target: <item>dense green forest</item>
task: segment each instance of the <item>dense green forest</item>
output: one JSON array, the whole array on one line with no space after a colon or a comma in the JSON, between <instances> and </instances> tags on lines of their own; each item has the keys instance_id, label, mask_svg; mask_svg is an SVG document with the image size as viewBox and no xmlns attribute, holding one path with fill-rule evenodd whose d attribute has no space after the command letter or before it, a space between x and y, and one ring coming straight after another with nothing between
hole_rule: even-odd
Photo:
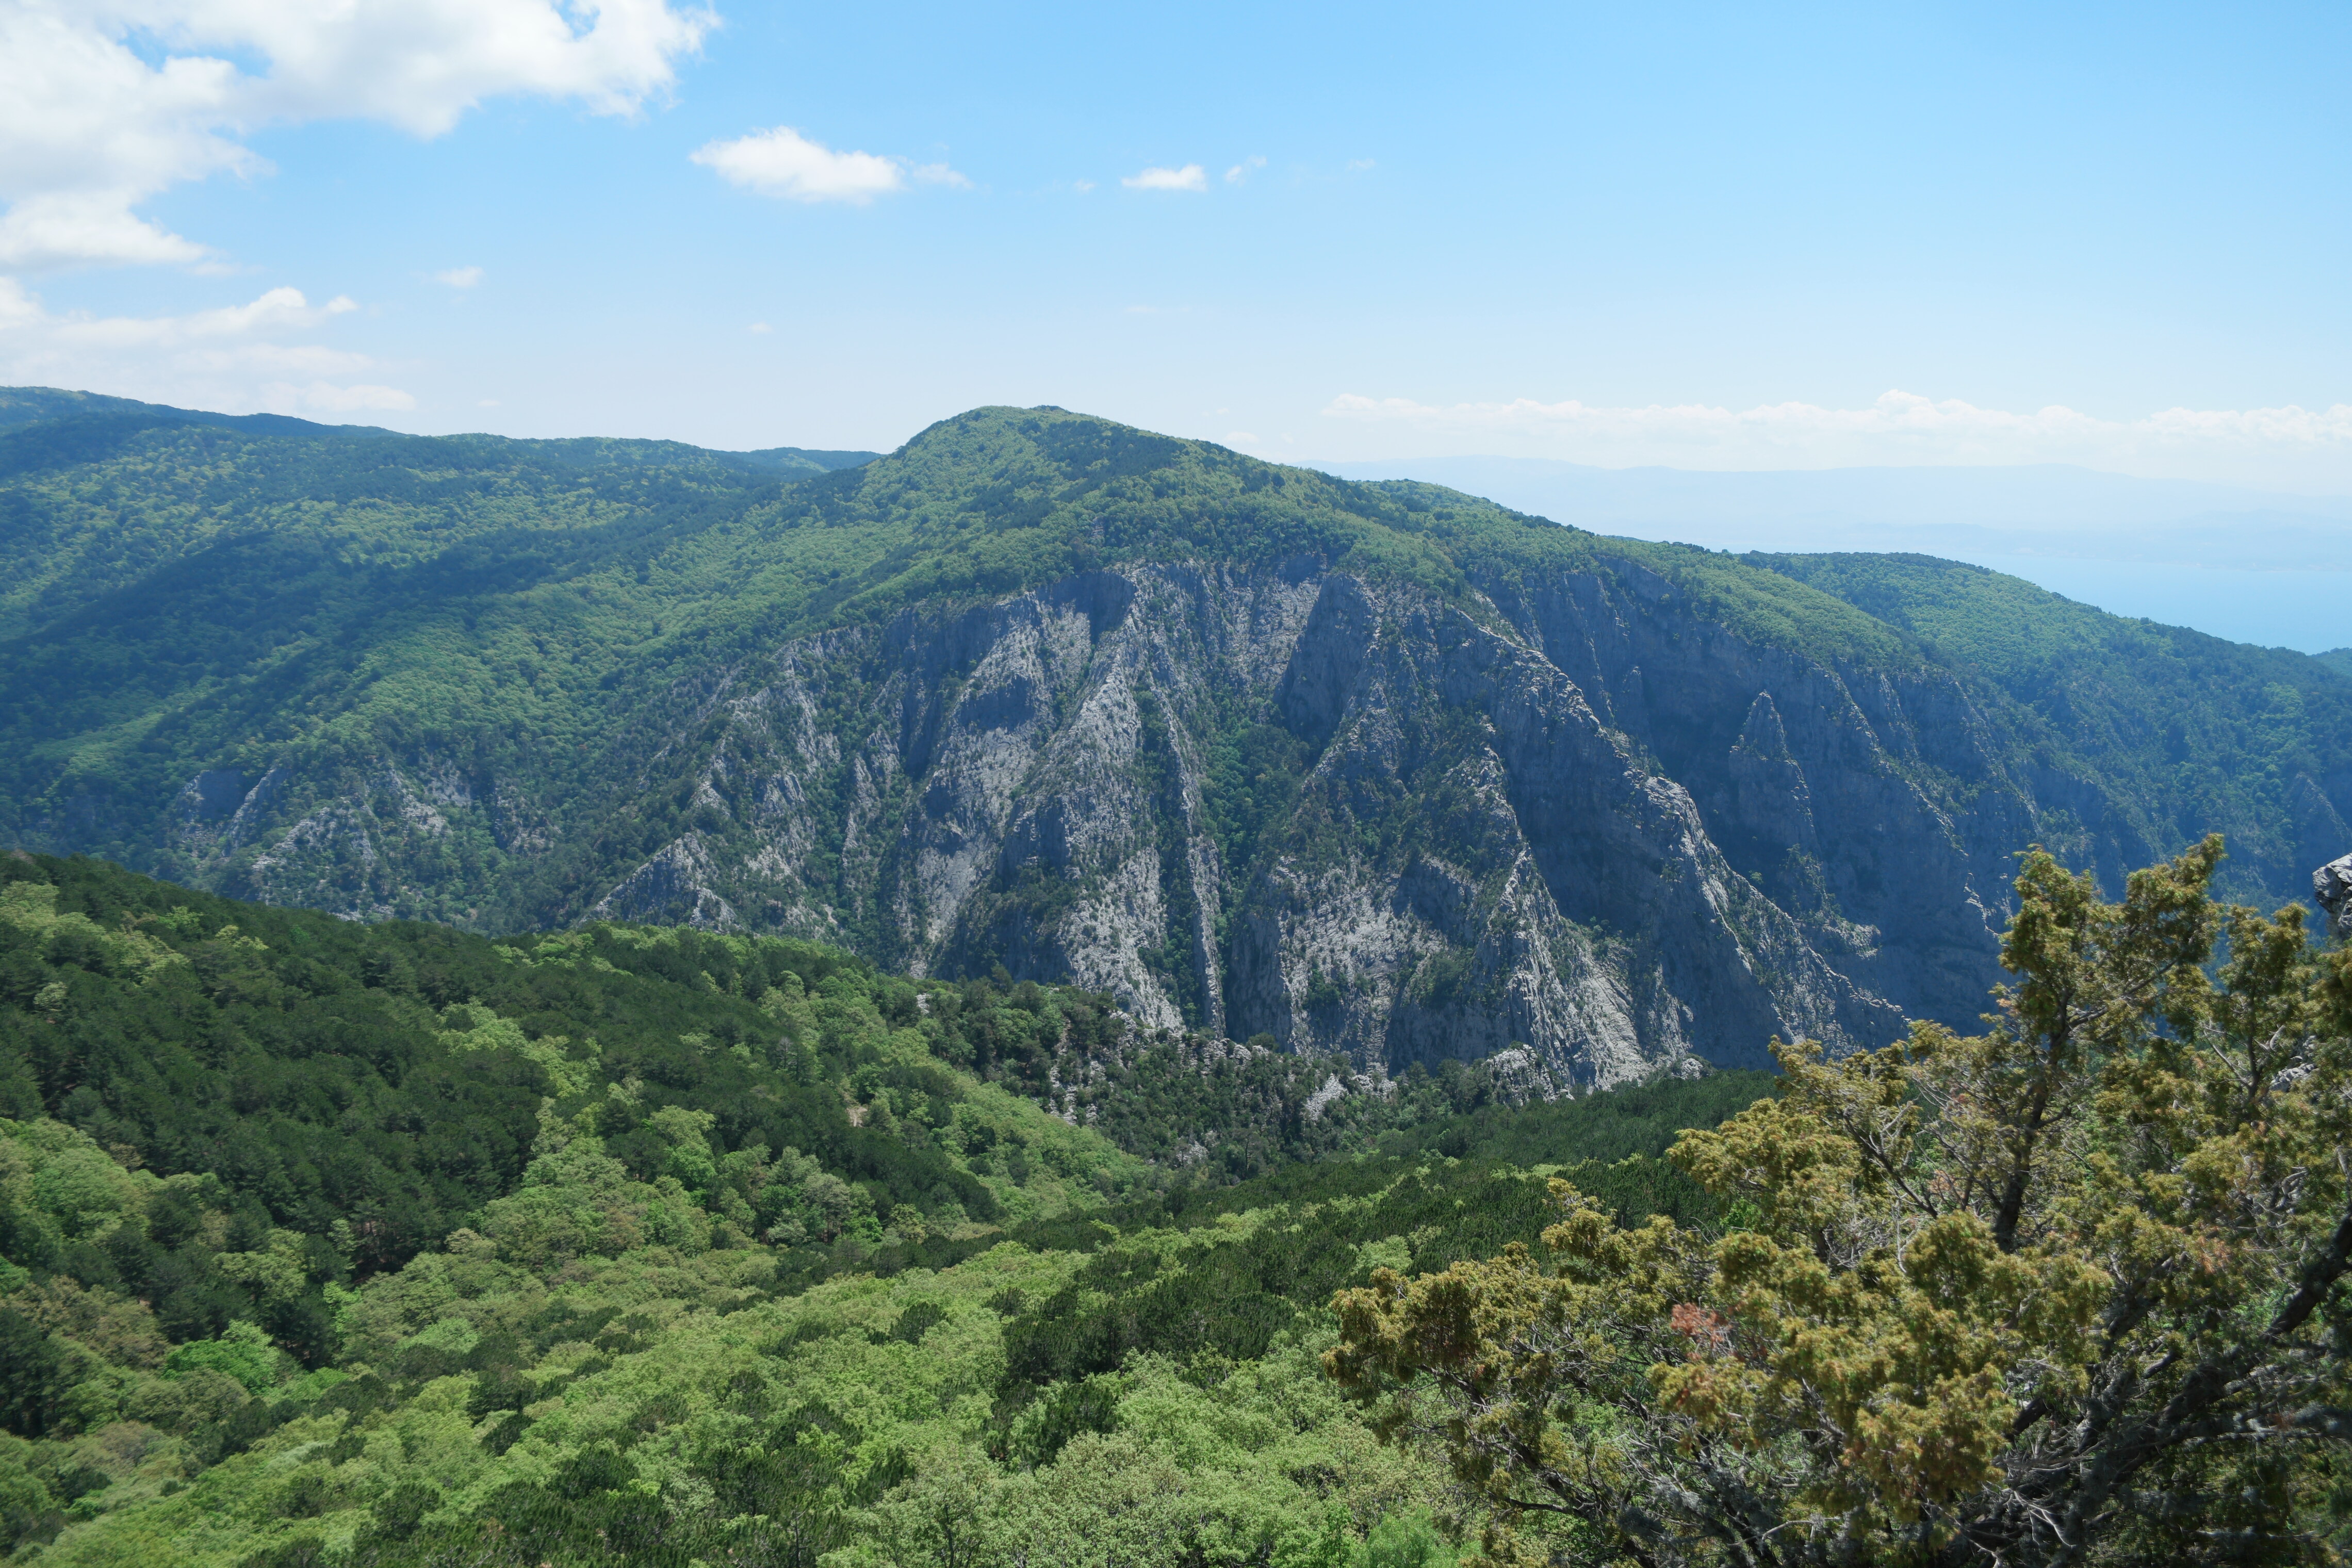
<instances>
[{"instance_id":1,"label":"dense green forest","mask_svg":"<svg viewBox=\"0 0 2352 1568\"><path fill-rule=\"evenodd\" d=\"M1682 1126L1715 1123L1764 1090L1759 1075L1724 1074L1553 1105L1511 1105L1475 1066L1305 1104L1343 1066L1136 1033L1099 998L1060 987L904 981L814 944L613 925L496 942L424 923L362 924L221 900L93 862L13 856L0 865L0 1529L18 1555L48 1563L398 1563L966 1561L957 1530L1052 1557L1109 1529L1143 1550L1220 1562L1414 1563L1442 1555L1432 1462L1387 1449L1318 1372L1331 1293L1381 1267L1439 1268L1538 1237L1551 1214L1541 1177L1567 1168L1626 1216L1709 1214L1706 1194L1656 1158Z\"/></svg>"},{"instance_id":2,"label":"dense green forest","mask_svg":"<svg viewBox=\"0 0 2352 1568\"><path fill-rule=\"evenodd\" d=\"M2316 946L2294 907L2272 917L2210 899L2218 838L2134 876L2121 902L2038 851L2022 858L1998 1008L1977 1037L1922 1022L1905 1042L1828 1062L1812 1044L1781 1046L1782 1078L1726 1072L1523 1104L1475 1066L1325 1097L1340 1067L1135 1029L1097 997L1062 988L903 980L814 944L614 924L511 940L238 904L89 860L0 857L0 1546L15 1563L288 1568L434 1565L1174 1563L1264 1568L1597 1564L2338 1562L2347 1533L2345 1300L2351 1252L2352 951ZM1231 1163L1197 1146L1202 1115L1259 1129Z\"/></svg>"}]
</instances>

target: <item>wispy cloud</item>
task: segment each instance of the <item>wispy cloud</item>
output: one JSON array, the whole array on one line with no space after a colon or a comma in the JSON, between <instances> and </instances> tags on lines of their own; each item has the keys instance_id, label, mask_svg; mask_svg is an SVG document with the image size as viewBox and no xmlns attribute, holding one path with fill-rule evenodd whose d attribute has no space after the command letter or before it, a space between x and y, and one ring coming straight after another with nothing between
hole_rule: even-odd
<instances>
[{"instance_id":1,"label":"wispy cloud","mask_svg":"<svg viewBox=\"0 0 2352 1568\"><path fill-rule=\"evenodd\" d=\"M1121 184L1130 189L1158 191L1203 192L1208 187L1204 167L1198 163L1188 163L1180 168L1149 167L1131 176L1122 177Z\"/></svg>"},{"instance_id":2,"label":"wispy cloud","mask_svg":"<svg viewBox=\"0 0 2352 1568\"><path fill-rule=\"evenodd\" d=\"M296 0L136 0L136 4L0 4L0 197L10 204L0 222L0 268L23 270L93 262L189 264L205 260L210 248L137 215L136 206L174 185L225 172L261 175L270 167L241 140L260 124L358 119L388 123L418 137L437 137L484 100L517 93L574 100L601 113L631 113L674 85L676 60L696 49L716 17L660 0L345 0L331 5Z\"/></svg>"},{"instance_id":3,"label":"wispy cloud","mask_svg":"<svg viewBox=\"0 0 2352 1568\"><path fill-rule=\"evenodd\" d=\"M383 372L381 363L364 353L299 340L358 311L356 302L342 295L315 305L297 288L274 288L245 303L178 315L142 317L54 313L19 282L0 277L0 381L77 385L158 400L230 409L341 413L356 410L404 410L416 406L411 393L376 381L352 379Z\"/></svg>"},{"instance_id":4,"label":"wispy cloud","mask_svg":"<svg viewBox=\"0 0 2352 1568\"><path fill-rule=\"evenodd\" d=\"M1268 160L1261 155L1253 155L1226 169L1223 178L1229 183L1240 183L1245 180L1249 174L1266 165Z\"/></svg>"},{"instance_id":5,"label":"wispy cloud","mask_svg":"<svg viewBox=\"0 0 2352 1568\"><path fill-rule=\"evenodd\" d=\"M2030 412L2007 411L1895 390L1858 409L1790 402L1737 410L1699 404L1618 406L1531 400L1442 405L1346 394L1322 411L1335 420L1409 430L1423 440L1616 466L1659 465L1706 469L1798 468L1863 465L2077 463L2136 472L2288 477L2277 465L2294 464L2302 481L2333 473L2352 484L2352 404L2313 409L2294 405L2237 410L2167 409L2134 418L2106 419L2055 405Z\"/></svg>"},{"instance_id":6,"label":"wispy cloud","mask_svg":"<svg viewBox=\"0 0 2352 1568\"><path fill-rule=\"evenodd\" d=\"M809 203L837 201L859 205L904 188L908 179L901 164L894 159L861 152L835 152L788 127L778 127L727 142L713 142L691 153L691 162L712 169L730 183L772 196Z\"/></svg>"},{"instance_id":7,"label":"wispy cloud","mask_svg":"<svg viewBox=\"0 0 2352 1568\"><path fill-rule=\"evenodd\" d=\"M807 203L839 202L858 205L905 189L909 181L969 188L971 182L943 163L912 166L904 159L858 151L835 151L791 128L781 126L730 141L710 142L689 155L692 162L710 168L730 183L773 197Z\"/></svg>"},{"instance_id":8,"label":"wispy cloud","mask_svg":"<svg viewBox=\"0 0 2352 1568\"><path fill-rule=\"evenodd\" d=\"M439 271L431 275L433 281L458 289L469 289L479 284L484 277L484 268L478 266L466 266Z\"/></svg>"},{"instance_id":9,"label":"wispy cloud","mask_svg":"<svg viewBox=\"0 0 2352 1568\"><path fill-rule=\"evenodd\" d=\"M358 308L353 300L341 295L314 308L299 289L283 287L268 290L248 303L177 316L96 318L75 314L51 317L18 288L17 298L27 302L25 325L45 326L50 337L60 342L104 348L173 347L198 341L240 337L260 332L311 328Z\"/></svg>"}]
</instances>

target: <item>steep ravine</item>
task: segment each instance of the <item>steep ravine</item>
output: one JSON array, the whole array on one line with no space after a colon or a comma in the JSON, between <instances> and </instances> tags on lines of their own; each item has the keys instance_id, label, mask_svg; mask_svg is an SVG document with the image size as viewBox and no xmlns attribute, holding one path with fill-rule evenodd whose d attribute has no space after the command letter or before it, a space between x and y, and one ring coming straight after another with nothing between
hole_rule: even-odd
<instances>
[{"instance_id":1,"label":"steep ravine","mask_svg":"<svg viewBox=\"0 0 2352 1568\"><path fill-rule=\"evenodd\" d=\"M909 611L884 631L825 634L720 674L667 738L669 760L690 749L698 823L594 901L594 915L773 929L849 942L913 970L1062 976L1109 992L1147 1024L1352 1051L1370 1067L1529 1047L1559 1086L1617 1082L1687 1054L1756 1066L1773 1035L1874 1046L1900 1032L1905 1010L1969 1022L1990 984L2009 852L2037 830L2032 801L1994 763L1984 721L1950 678L1836 670L1743 642L1632 567L1458 609L1419 589L1378 587L1306 560L1256 573L1178 563L1097 573L951 616ZM1247 724L1277 725L1312 760L1298 781L1260 781L1283 794L1247 864L1232 863L1211 822L1209 752ZM1969 799L1957 810L1924 780Z\"/></svg>"},{"instance_id":2,"label":"steep ravine","mask_svg":"<svg viewBox=\"0 0 2352 1568\"><path fill-rule=\"evenodd\" d=\"M1899 1034L1907 1014L1970 1026L1984 1007L2016 849L2034 841L2110 872L2160 853L2095 784L2042 761L2027 778L2001 759L2038 756L2014 712L1937 665L1821 659L1747 636L1647 565L1601 553L1591 569L1481 580L1454 596L1334 569L1319 555L1255 568L1174 561L1077 573L1037 590L952 607L919 603L884 624L796 637L683 679L609 738L617 783L597 800L539 801L530 783L429 752L388 758L289 812L282 776L200 775L183 793L175 843L198 866L243 863L237 892L369 919L394 912L416 877L469 879L510 923L555 924L592 916L791 933L842 943L916 973L1066 979L1109 993L1146 1025L1353 1053L1369 1070L1526 1048L1528 1070L1559 1089L1622 1081L1695 1054L1726 1065L1762 1066L1774 1036L1871 1047ZM446 864L488 841L500 863Z\"/></svg>"}]
</instances>

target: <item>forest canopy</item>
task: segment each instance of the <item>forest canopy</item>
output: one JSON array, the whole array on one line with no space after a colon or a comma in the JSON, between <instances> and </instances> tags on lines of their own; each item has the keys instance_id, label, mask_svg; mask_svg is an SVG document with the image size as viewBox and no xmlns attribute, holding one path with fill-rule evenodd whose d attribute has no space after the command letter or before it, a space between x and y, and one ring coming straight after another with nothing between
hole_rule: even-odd
<instances>
[{"instance_id":1,"label":"forest canopy","mask_svg":"<svg viewBox=\"0 0 2352 1568\"><path fill-rule=\"evenodd\" d=\"M1133 1027L1101 998L1064 987L904 980L815 944L615 924L497 942L418 922L367 924L226 900L87 860L0 856L0 1545L54 1563L350 1563L898 1560L979 1507L991 1542L1082 1538L1149 1501L1124 1540L1184 1538L1238 1563L1276 1548L1321 1563L1440 1552L1438 1473L1425 1459L1384 1454L1314 1364L1329 1296L1382 1262L1434 1268L1539 1233L1549 1217L1542 1176L1567 1161L1628 1215L1706 1213L1706 1194L1654 1158L1679 1127L1724 1117L1763 1089L1761 1076L1727 1074L1566 1103L1514 1105L1489 1073L1462 1063L1332 1100L1323 1087L1348 1064Z\"/></svg>"},{"instance_id":2,"label":"forest canopy","mask_svg":"<svg viewBox=\"0 0 2352 1568\"><path fill-rule=\"evenodd\" d=\"M901 979L814 944L618 925L505 941L230 903L85 860L0 859L0 1546L43 1563L282 1565L1160 1563L1294 1568L1561 1564L2325 1563L2344 1546L2352 1254L2352 955L2318 944L2294 907L2267 916L2210 896L2218 840L2132 876L2120 900L2038 851L2023 858L1997 1007L1976 1036L1923 1024L1896 1045L1837 1059L1787 1043L1779 1077L1720 1073L1544 1104L1463 1067L1303 1109L1337 1066L1134 1027L1084 992ZM1196 1145L1213 1118L1244 1151L1232 1163Z\"/></svg>"}]
</instances>

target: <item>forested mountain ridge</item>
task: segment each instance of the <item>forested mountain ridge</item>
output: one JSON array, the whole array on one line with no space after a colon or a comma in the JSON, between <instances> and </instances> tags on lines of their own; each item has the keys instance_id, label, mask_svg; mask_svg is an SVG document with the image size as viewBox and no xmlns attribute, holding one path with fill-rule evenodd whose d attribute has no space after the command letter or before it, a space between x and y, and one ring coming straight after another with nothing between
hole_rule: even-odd
<instances>
[{"instance_id":1,"label":"forested mountain ridge","mask_svg":"<svg viewBox=\"0 0 2352 1568\"><path fill-rule=\"evenodd\" d=\"M555 928L595 914L824 939L916 973L1076 980L1154 1026L1349 1054L1367 1070L1494 1053L1535 1088L1624 1080L1692 1053L1755 1065L1773 1033L1874 1045L1922 1013L1965 1024L1983 1005L2013 851L2036 840L2112 878L2214 827L2230 834L2226 889L2298 897L2352 812L2352 681L2319 661L2119 622L2004 579L1879 557L1748 559L1592 535L1425 485L1347 483L1056 410L984 409L940 424L884 459L788 483L719 454L653 443L521 443L63 417L0 436L0 494L17 588L0 670L8 832L29 847L100 851L192 884L359 916L422 915L488 929Z\"/></svg>"}]
</instances>

